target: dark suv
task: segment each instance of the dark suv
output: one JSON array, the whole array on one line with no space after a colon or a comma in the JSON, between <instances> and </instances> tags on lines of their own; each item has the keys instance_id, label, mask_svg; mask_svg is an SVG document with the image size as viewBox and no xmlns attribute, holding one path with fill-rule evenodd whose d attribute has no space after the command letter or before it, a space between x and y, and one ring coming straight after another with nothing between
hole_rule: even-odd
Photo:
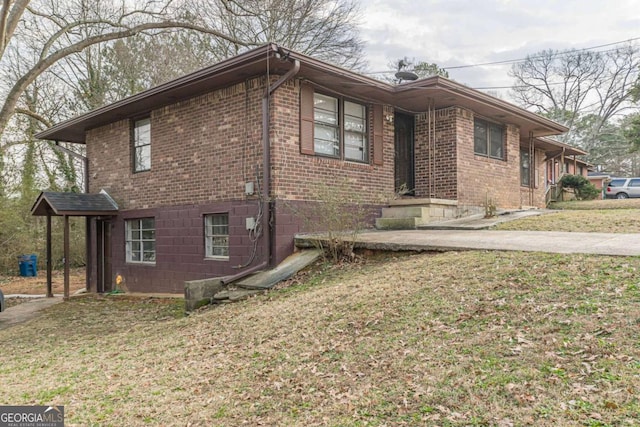
<instances>
[{"instance_id":1,"label":"dark suv","mask_svg":"<svg viewBox=\"0 0 640 427\"><path fill-rule=\"evenodd\" d=\"M613 178L608 184L605 191L605 198L612 198L623 199L630 198L636 198L640 197L640 178Z\"/></svg>"}]
</instances>

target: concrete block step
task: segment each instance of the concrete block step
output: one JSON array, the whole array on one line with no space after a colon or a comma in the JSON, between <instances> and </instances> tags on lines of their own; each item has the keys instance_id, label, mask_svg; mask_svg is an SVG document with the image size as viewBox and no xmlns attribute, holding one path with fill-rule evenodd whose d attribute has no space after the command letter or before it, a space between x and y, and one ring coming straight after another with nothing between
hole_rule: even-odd
<instances>
[{"instance_id":1,"label":"concrete block step","mask_svg":"<svg viewBox=\"0 0 640 427\"><path fill-rule=\"evenodd\" d=\"M415 229L417 225L422 224L422 220L419 218L414 217L410 218L376 218L376 229L383 230L400 230Z\"/></svg>"},{"instance_id":2,"label":"concrete block step","mask_svg":"<svg viewBox=\"0 0 640 427\"><path fill-rule=\"evenodd\" d=\"M430 209L429 207L417 206L400 206L396 207L390 207L382 208L382 218L400 218L423 217L428 217Z\"/></svg>"}]
</instances>

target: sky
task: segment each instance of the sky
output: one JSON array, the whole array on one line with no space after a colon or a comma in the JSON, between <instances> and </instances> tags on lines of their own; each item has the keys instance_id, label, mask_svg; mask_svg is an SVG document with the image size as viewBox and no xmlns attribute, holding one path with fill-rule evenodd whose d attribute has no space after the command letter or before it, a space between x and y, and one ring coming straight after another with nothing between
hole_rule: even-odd
<instances>
[{"instance_id":1,"label":"sky","mask_svg":"<svg viewBox=\"0 0 640 427\"><path fill-rule=\"evenodd\" d=\"M388 70L391 60L407 57L447 67L519 59L546 49L581 49L638 38L634 43L640 43L640 0L421 0L359 0L361 13L361 36L366 41L365 55L370 71ZM511 65L492 65L447 70L451 78L474 88L501 87L510 86L514 81L507 75ZM501 96L508 99L508 89L493 89Z\"/></svg>"}]
</instances>

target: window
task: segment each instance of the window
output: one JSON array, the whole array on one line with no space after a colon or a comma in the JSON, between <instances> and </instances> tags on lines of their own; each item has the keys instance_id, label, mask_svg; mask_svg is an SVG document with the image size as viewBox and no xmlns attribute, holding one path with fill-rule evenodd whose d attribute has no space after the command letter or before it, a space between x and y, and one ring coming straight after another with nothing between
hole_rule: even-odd
<instances>
[{"instance_id":1,"label":"window","mask_svg":"<svg viewBox=\"0 0 640 427\"><path fill-rule=\"evenodd\" d=\"M531 168L530 155L528 151L521 150L520 155L520 164L521 186L530 186Z\"/></svg>"},{"instance_id":2,"label":"window","mask_svg":"<svg viewBox=\"0 0 640 427\"><path fill-rule=\"evenodd\" d=\"M134 151L133 155L134 172L138 172L150 170L151 166L151 145L150 122L150 118L134 121L133 138Z\"/></svg>"},{"instance_id":3,"label":"window","mask_svg":"<svg viewBox=\"0 0 640 427\"><path fill-rule=\"evenodd\" d=\"M631 187L640 187L640 179L631 179L629 182L628 186Z\"/></svg>"},{"instance_id":4,"label":"window","mask_svg":"<svg viewBox=\"0 0 640 427\"><path fill-rule=\"evenodd\" d=\"M479 155L485 156L498 159L504 159L504 130L502 126L479 119L475 119L474 124L474 152Z\"/></svg>"},{"instance_id":5,"label":"window","mask_svg":"<svg viewBox=\"0 0 640 427\"><path fill-rule=\"evenodd\" d=\"M314 93L314 152L318 154L361 162L368 161L367 146L368 137L367 130L367 108L360 104L317 93Z\"/></svg>"},{"instance_id":6,"label":"window","mask_svg":"<svg viewBox=\"0 0 640 427\"><path fill-rule=\"evenodd\" d=\"M206 257L215 258L228 258L229 254L229 238L228 213L222 214L213 214L205 216L205 245Z\"/></svg>"},{"instance_id":7,"label":"window","mask_svg":"<svg viewBox=\"0 0 640 427\"><path fill-rule=\"evenodd\" d=\"M344 147L346 159L364 162L367 160L366 155L367 140L366 107L356 103L344 101L344 138L345 142Z\"/></svg>"},{"instance_id":8,"label":"window","mask_svg":"<svg viewBox=\"0 0 640 427\"><path fill-rule=\"evenodd\" d=\"M156 258L155 235L155 222L154 218L144 218L140 219L126 220L126 261L132 263L155 263Z\"/></svg>"}]
</instances>

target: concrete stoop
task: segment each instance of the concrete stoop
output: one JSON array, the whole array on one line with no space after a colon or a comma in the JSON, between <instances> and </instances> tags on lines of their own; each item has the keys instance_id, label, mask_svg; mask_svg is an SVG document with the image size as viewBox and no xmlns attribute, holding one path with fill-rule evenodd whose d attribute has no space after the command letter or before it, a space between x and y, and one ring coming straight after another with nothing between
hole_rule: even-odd
<instances>
[{"instance_id":1,"label":"concrete stoop","mask_svg":"<svg viewBox=\"0 0 640 427\"><path fill-rule=\"evenodd\" d=\"M382 217L376 219L376 229L383 230L395 230L416 229L427 224L434 222L440 222L445 220L458 218L464 214L455 200L435 199L413 199L402 199L391 201L388 207L382 209Z\"/></svg>"},{"instance_id":2,"label":"concrete stoop","mask_svg":"<svg viewBox=\"0 0 640 427\"><path fill-rule=\"evenodd\" d=\"M278 283L289 278L299 271L317 260L323 253L317 249L309 249L296 252L291 255L275 268L271 270L260 271L231 283L225 283L225 277L198 280L185 282L185 311L192 311L206 305L227 303L239 301L272 288Z\"/></svg>"}]
</instances>

